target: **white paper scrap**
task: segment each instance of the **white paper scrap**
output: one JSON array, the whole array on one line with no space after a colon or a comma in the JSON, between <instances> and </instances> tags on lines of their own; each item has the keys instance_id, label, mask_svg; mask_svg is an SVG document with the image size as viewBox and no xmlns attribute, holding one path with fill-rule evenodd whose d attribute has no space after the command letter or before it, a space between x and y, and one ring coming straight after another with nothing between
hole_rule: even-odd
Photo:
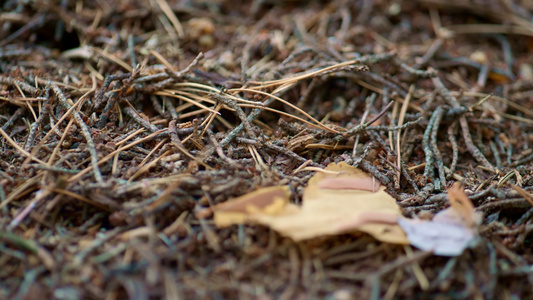
<instances>
[{"instance_id":1,"label":"white paper scrap","mask_svg":"<svg viewBox=\"0 0 533 300\"><path fill-rule=\"evenodd\" d=\"M447 222L424 221L399 218L398 223L406 233L411 244L421 250L426 251L433 251L434 255L445 256L459 256L477 236L474 231L459 224L455 224Z\"/></svg>"}]
</instances>

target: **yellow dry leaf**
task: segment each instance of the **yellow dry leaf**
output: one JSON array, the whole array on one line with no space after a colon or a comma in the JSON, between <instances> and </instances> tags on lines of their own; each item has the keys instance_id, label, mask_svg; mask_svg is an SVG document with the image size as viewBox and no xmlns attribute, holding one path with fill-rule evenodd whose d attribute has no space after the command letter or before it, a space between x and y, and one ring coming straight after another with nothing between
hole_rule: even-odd
<instances>
[{"instance_id":1,"label":"yellow dry leaf","mask_svg":"<svg viewBox=\"0 0 533 300\"><path fill-rule=\"evenodd\" d=\"M303 195L303 203L301 207L289 203L290 196L288 187L284 186L280 187L263 188L243 196L212 207L215 224L220 227L249 222L261 223L296 241L357 231L367 233L384 242L403 244L409 244L404 232L397 223L401 215L400 209L395 200L384 191L385 187L380 186L379 182L362 171L343 162L338 164L332 163L325 170L329 172L318 172L309 181Z\"/></svg>"},{"instance_id":2,"label":"yellow dry leaf","mask_svg":"<svg viewBox=\"0 0 533 300\"><path fill-rule=\"evenodd\" d=\"M223 227L235 224L242 224L249 220L252 215L257 214L274 215L286 212L290 197L289 186L275 186L273 187L261 188L255 191L237 198L229 200L223 203L216 205L211 208L214 213L214 222L219 227Z\"/></svg>"},{"instance_id":3,"label":"yellow dry leaf","mask_svg":"<svg viewBox=\"0 0 533 300\"><path fill-rule=\"evenodd\" d=\"M298 241L328 235L333 235L356 231L365 232L382 241L401 244L409 244L406 236L402 229L397 225L397 220L401 215L400 209L395 200L385 192L385 188L379 186L379 182L360 170L342 162L338 164L332 163L325 170L334 172L319 172L310 179L308 186L304 191L302 205L297 213L284 214L275 216L271 215L258 214L254 215L253 219L278 231L283 235Z\"/></svg>"}]
</instances>

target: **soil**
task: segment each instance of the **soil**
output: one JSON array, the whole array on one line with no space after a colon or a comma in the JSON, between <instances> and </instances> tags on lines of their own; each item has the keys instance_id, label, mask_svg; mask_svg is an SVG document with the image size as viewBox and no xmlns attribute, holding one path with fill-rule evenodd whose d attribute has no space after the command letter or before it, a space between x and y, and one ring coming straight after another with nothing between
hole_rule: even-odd
<instances>
[{"instance_id":1,"label":"soil","mask_svg":"<svg viewBox=\"0 0 533 300\"><path fill-rule=\"evenodd\" d=\"M468 0L427 0L405 1L368 0L298 1L294 0L216 1L127 0L105 1L6 1L0 7L0 299L533 299L533 57L533 6L530 1ZM247 223L218 229L208 212L210 207L265 186L288 185L293 194L291 201L300 205L304 188L316 169L341 160L375 177L400 204L404 217L428 219L448 206L446 190L460 180L478 212L483 214L477 241L457 257L443 257L411 247L380 242L369 236L355 232L295 242L266 227Z\"/></svg>"}]
</instances>

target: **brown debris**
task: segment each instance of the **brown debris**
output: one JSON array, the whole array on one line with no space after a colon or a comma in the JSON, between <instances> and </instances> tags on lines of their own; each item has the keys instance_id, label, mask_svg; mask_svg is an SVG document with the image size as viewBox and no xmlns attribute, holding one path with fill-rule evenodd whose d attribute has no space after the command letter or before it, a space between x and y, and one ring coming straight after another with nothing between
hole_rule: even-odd
<instances>
[{"instance_id":1,"label":"brown debris","mask_svg":"<svg viewBox=\"0 0 533 300\"><path fill-rule=\"evenodd\" d=\"M533 8L529 1L457 0L380 1L376 0L280 1L172 1L112 1L7 0L0 3L0 299L56 298L61 299L227 299L312 299L317 298L392 299L436 298L493 299L530 298L533 230L532 218L533 164L533 89L531 70ZM210 214L232 199L266 187L283 186L291 192L286 204L299 210L311 176L333 162L355 166L376 179L362 181L369 191L384 190L394 198L405 218L429 218L446 209L448 198L467 225L479 231L478 243L453 260L414 249L383 243L361 232L295 242L262 225L237 225L217 229ZM320 183L332 189L353 186L353 180ZM372 211L354 222L368 222L384 217Z\"/></svg>"}]
</instances>

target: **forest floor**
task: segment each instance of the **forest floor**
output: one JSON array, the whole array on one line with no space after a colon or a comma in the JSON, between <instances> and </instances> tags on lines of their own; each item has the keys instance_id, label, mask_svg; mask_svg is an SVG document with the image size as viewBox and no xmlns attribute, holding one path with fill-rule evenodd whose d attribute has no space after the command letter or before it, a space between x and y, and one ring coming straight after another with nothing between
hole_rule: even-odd
<instances>
[{"instance_id":1,"label":"forest floor","mask_svg":"<svg viewBox=\"0 0 533 300\"><path fill-rule=\"evenodd\" d=\"M533 6L530 1L471 0L241 1L135 1L22 1L6 0L0 7L0 299L513 299L533 299ZM445 257L415 247L385 242L358 231L338 232L296 242L278 230L249 222L219 228L210 213L229 200L267 186L286 186L291 191L290 202L299 206L310 178L332 163L342 162L359 168L377 180L395 200L404 218L428 220L449 206L447 190L459 181L482 219L475 227L476 239L460 255Z\"/></svg>"}]
</instances>

